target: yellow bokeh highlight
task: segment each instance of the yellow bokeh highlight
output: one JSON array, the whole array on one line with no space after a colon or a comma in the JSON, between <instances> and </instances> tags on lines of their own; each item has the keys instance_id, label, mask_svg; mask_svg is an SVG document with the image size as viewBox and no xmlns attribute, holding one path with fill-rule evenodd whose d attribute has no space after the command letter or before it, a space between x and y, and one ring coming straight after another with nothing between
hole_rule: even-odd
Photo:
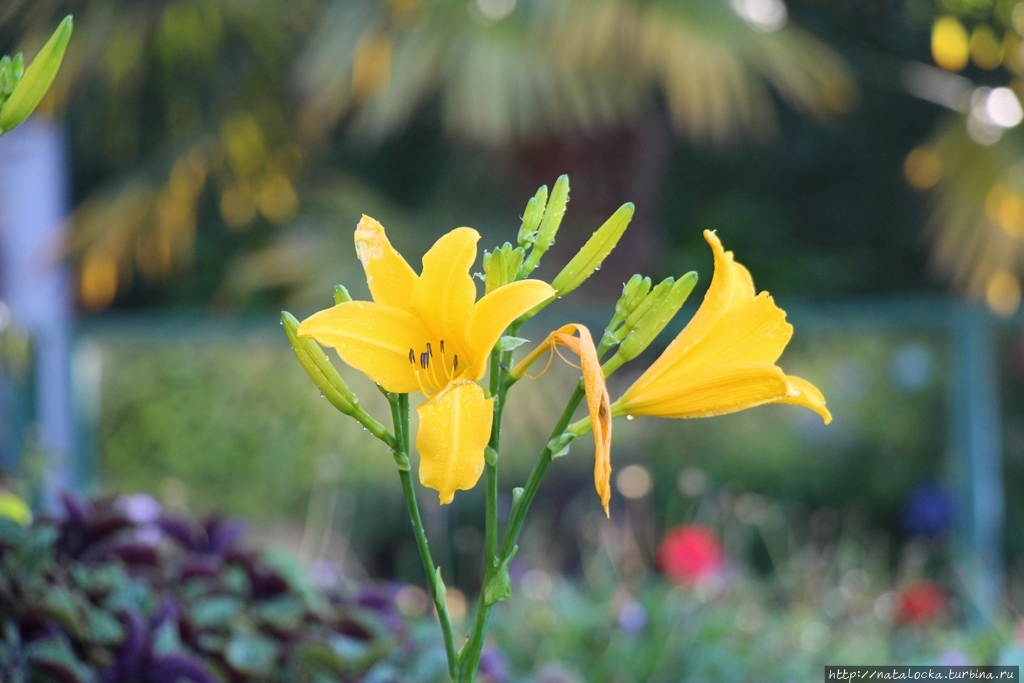
<instances>
[{"instance_id":1,"label":"yellow bokeh highlight","mask_svg":"<svg viewBox=\"0 0 1024 683\"><path fill-rule=\"evenodd\" d=\"M1006 269L999 268L989 278L985 292L986 302L991 311L1000 316L1007 317L1018 311L1021 300L1021 286L1017 277Z\"/></svg>"},{"instance_id":2,"label":"yellow bokeh highlight","mask_svg":"<svg viewBox=\"0 0 1024 683\"><path fill-rule=\"evenodd\" d=\"M904 160L904 174L909 184L913 187L921 190L928 189L936 185L942 177L942 164L940 159L934 151L926 147L918 147L911 151Z\"/></svg>"},{"instance_id":3,"label":"yellow bokeh highlight","mask_svg":"<svg viewBox=\"0 0 1024 683\"><path fill-rule=\"evenodd\" d=\"M352 93L355 101L362 101L387 86L390 80L392 60L392 42L389 38L377 35L364 37L356 47L353 58L352 77Z\"/></svg>"},{"instance_id":4,"label":"yellow bokeh highlight","mask_svg":"<svg viewBox=\"0 0 1024 683\"><path fill-rule=\"evenodd\" d=\"M985 214L989 221L1000 228L1013 237L1024 238L1024 198L1017 192L1002 184L996 184L986 195L984 204Z\"/></svg>"},{"instance_id":5,"label":"yellow bokeh highlight","mask_svg":"<svg viewBox=\"0 0 1024 683\"><path fill-rule=\"evenodd\" d=\"M969 51L972 61L979 67L986 70L994 70L1002 64L1002 45L992 28L985 24L980 24L973 30L969 43Z\"/></svg>"},{"instance_id":6,"label":"yellow bokeh highlight","mask_svg":"<svg viewBox=\"0 0 1024 683\"><path fill-rule=\"evenodd\" d=\"M956 72L963 70L967 65L970 54L970 42L968 34L963 25L955 17L947 16L938 19L933 26L931 41L932 54L935 62L940 67L949 71Z\"/></svg>"},{"instance_id":7,"label":"yellow bokeh highlight","mask_svg":"<svg viewBox=\"0 0 1024 683\"><path fill-rule=\"evenodd\" d=\"M235 184L225 189L220 198L219 206L222 217L227 225L234 229L240 229L246 226L255 219L257 212L257 206L251 192L247 187L240 184Z\"/></svg>"},{"instance_id":8,"label":"yellow bokeh highlight","mask_svg":"<svg viewBox=\"0 0 1024 683\"><path fill-rule=\"evenodd\" d=\"M91 251L86 254L82 261L80 275L80 298L84 307L94 310L105 308L111 304L116 296L118 283L118 272L116 260L109 254L104 251Z\"/></svg>"},{"instance_id":9,"label":"yellow bokeh highlight","mask_svg":"<svg viewBox=\"0 0 1024 683\"><path fill-rule=\"evenodd\" d=\"M299 200L295 189L290 180L284 174L276 173L268 176L261 185L258 196L258 206L260 211L268 221L278 224L284 223L294 217L298 210Z\"/></svg>"}]
</instances>

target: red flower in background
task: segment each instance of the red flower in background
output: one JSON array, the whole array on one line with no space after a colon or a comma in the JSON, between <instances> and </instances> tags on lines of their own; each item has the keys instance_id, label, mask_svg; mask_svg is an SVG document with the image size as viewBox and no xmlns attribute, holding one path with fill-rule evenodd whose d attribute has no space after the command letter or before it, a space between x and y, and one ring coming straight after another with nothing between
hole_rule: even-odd
<instances>
[{"instance_id":1,"label":"red flower in background","mask_svg":"<svg viewBox=\"0 0 1024 683\"><path fill-rule=\"evenodd\" d=\"M906 585L899 591L896 601L896 618L898 622L908 625L922 627L935 621L945 613L947 605L947 600L945 592L941 586L933 581L921 580Z\"/></svg>"},{"instance_id":2,"label":"red flower in background","mask_svg":"<svg viewBox=\"0 0 1024 683\"><path fill-rule=\"evenodd\" d=\"M692 586L719 574L724 564L724 556L720 542L716 534L706 527L698 525L682 525L668 531L659 546L657 559L659 567L663 573L675 582Z\"/></svg>"}]
</instances>

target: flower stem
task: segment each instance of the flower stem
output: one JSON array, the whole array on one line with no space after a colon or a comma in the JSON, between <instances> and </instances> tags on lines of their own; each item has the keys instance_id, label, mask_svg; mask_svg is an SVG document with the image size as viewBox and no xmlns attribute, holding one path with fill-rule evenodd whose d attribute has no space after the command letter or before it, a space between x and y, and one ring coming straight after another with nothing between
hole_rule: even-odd
<instances>
[{"instance_id":1,"label":"flower stem","mask_svg":"<svg viewBox=\"0 0 1024 683\"><path fill-rule=\"evenodd\" d=\"M500 551L496 557L488 550L488 559L485 569L484 584L485 588L497 569L508 561L517 549L516 543L527 511L535 496L544 475L553 458L553 450L546 444L536 462L521 496L514 502ZM475 678L494 602L489 604L482 594L477 606L472 634L460 657L458 683L472 683ZM582 379L578 384L550 437L549 442L562 435L585 395ZM501 409L508 387L504 385L495 398L495 420L492 433L492 443L498 444L496 435L500 426ZM498 366L502 375L508 374Z\"/></svg>"},{"instance_id":2,"label":"flower stem","mask_svg":"<svg viewBox=\"0 0 1024 683\"><path fill-rule=\"evenodd\" d=\"M409 462L409 401L408 394L388 394L395 429L393 454L398 468L405 502L430 590L438 615L444 641L450 677L455 680L457 672L458 656L456 652L451 622L445 599L445 587L440 575L440 568L435 565L431 555L419 510Z\"/></svg>"},{"instance_id":3,"label":"flower stem","mask_svg":"<svg viewBox=\"0 0 1024 683\"><path fill-rule=\"evenodd\" d=\"M585 396L585 392L582 380L579 381L563 412L551 433L548 443L540 453L517 504L513 506L509 521L499 555L503 559L513 552L526 514L539 488L540 483L554 455L550 445L552 441L564 433L573 415Z\"/></svg>"}]
</instances>

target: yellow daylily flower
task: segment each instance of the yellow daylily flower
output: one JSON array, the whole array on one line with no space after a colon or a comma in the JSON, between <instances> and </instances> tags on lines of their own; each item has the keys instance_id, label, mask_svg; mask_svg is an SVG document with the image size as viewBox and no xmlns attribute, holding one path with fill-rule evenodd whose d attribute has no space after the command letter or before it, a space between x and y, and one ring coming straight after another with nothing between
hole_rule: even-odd
<instances>
[{"instance_id":1,"label":"yellow daylily flower","mask_svg":"<svg viewBox=\"0 0 1024 683\"><path fill-rule=\"evenodd\" d=\"M707 417L734 412L769 403L786 403L806 407L818 413L826 424L832 420L821 392L808 381L785 374L775 363L791 338L793 329L767 292L756 293L750 273L734 260L732 252L726 252L714 232L705 231L704 235L714 253L714 275L704 300L693 318L660 356L612 406L613 415L643 415L680 418Z\"/></svg>"},{"instance_id":2,"label":"yellow daylily flower","mask_svg":"<svg viewBox=\"0 0 1024 683\"><path fill-rule=\"evenodd\" d=\"M298 335L335 349L344 362L365 374L390 393L422 393L429 399L418 407L419 423L416 445L420 455L419 479L422 485L438 490L441 504L451 503L455 491L473 488L484 469L484 450L490 437L493 401L476 382L485 376L490 352L510 322L556 294L549 284L536 280L524 280L503 285L476 301L476 287L469 271L476 259L479 234L471 228L458 228L441 237L422 258L422 273L418 276L387 239L383 226L374 219L364 215L355 232L356 250L364 269L373 301L348 301L317 313L300 323Z\"/></svg>"}]
</instances>

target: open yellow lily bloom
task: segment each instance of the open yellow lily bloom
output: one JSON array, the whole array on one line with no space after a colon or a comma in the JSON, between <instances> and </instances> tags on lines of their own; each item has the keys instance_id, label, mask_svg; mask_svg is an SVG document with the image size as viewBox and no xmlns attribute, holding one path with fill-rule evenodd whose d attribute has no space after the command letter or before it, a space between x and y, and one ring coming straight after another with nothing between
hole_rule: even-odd
<instances>
[{"instance_id":1,"label":"open yellow lily bloom","mask_svg":"<svg viewBox=\"0 0 1024 683\"><path fill-rule=\"evenodd\" d=\"M690 322L659 357L612 406L613 415L643 415L680 418L707 417L729 413L768 403L787 403L806 407L818 413L826 424L832 420L821 392L807 381L785 374L775 363L791 338L793 329L767 292L756 293L751 276L743 266L735 262L732 252L725 252L717 236L710 230L703 233L714 253L714 275L703 302Z\"/></svg>"},{"instance_id":2,"label":"open yellow lily bloom","mask_svg":"<svg viewBox=\"0 0 1024 683\"><path fill-rule=\"evenodd\" d=\"M359 370L390 393L422 392L429 400L418 407L419 423L416 445L420 455L420 483L439 492L441 504L451 503L455 491L470 489L476 484L484 468L484 450L490 437L493 401L476 382L485 376L489 354L508 325L523 314L556 294L549 284L536 280L524 280L504 285L476 301L476 287L469 271L476 259L479 234L471 228L458 228L441 237L422 258L422 273L418 276L390 243L380 222L364 215L355 232L356 251L362 263L373 301L349 301L319 312L302 322L297 334L337 350L344 362Z\"/></svg>"}]
</instances>

